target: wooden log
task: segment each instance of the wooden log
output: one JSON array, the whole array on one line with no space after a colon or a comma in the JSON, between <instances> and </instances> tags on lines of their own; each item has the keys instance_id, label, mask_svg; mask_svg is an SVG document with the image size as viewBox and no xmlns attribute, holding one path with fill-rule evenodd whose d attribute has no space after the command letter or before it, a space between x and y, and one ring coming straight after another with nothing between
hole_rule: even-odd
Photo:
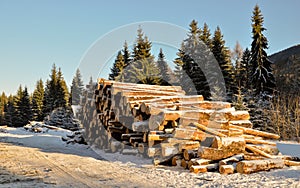
<instances>
[{"instance_id":1,"label":"wooden log","mask_svg":"<svg viewBox=\"0 0 300 188\"><path fill-rule=\"evenodd\" d=\"M167 143L161 143L161 147L162 155L161 153L162 157L167 157L175 155L179 153L178 148L175 146L171 144Z\"/></svg>"},{"instance_id":2,"label":"wooden log","mask_svg":"<svg viewBox=\"0 0 300 188\"><path fill-rule=\"evenodd\" d=\"M163 113L161 113L157 115L151 115L149 119L149 129L152 130L158 130L159 126L164 122L164 118Z\"/></svg>"},{"instance_id":3,"label":"wooden log","mask_svg":"<svg viewBox=\"0 0 300 188\"><path fill-rule=\"evenodd\" d=\"M120 148L121 150L121 142L117 141L111 141L110 144L110 148L112 153L114 153L118 151Z\"/></svg>"},{"instance_id":4,"label":"wooden log","mask_svg":"<svg viewBox=\"0 0 300 188\"><path fill-rule=\"evenodd\" d=\"M252 151L252 152L267 158L273 158L273 156L261 150L249 145L246 145L246 149L247 149L251 151Z\"/></svg>"},{"instance_id":5,"label":"wooden log","mask_svg":"<svg viewBox=\"0 0 300 188\"><path fill-rule=\"evenodd\" d=\"M199 141L188 141L180 143L179 142L179 146L178 148L179 152L183 152L184 150L188 150L197 149L201 146L200 145Z\"/></svg>"},{"instance_id":6,"label":"wooden log","mask_svg":"<svg viewBox=\"0 0 300 188\"><path fill-rule=\"evenodd\" d=\"M214 148L220 149L225 148L225 149L229 147L236 147L243 148L243 150L244 150L246 143L244 138L240 137L220 137L216 136L214 139L211 147Z\"/></svg>"},{"instance_id":7,"label":"wooden log","mask_svg":"<svg viewBox=\"0 0 300 188\"><path fill-rule=\"evenodd\" d=\"M194 123L192 124L201 130L217 136L221 137L225 137L227 136L223 134L218 132L219 131L216 131L213 129L207 127L198 123Z\"/></svg>"},{"instance_id":8,"label":"wooden log","mask_svg":"<svg viewBox=\"0 0 300 188\"><path fill-rule=\"evenodd\" d=\"M260 145L246 144L248 145L256 148L262 151L263 151L268 154L273 155L278 155L279 151L277 147L276 146L268 145Z\"/></svg>"},{"instance_id":9,"label":"wooden log","mask_svg":"<svg viewBox=\"0 0 300 188\"><path fill-rule=\"evenodd\" d=\"M219 168L219 172L222 174L233 174L236 169L236 165L221 165Z\"/></svg>"},{"instance_id":10,"label":"wooden log","mask_svg":"<svg viewBox=\"0 0 300 188\"><path fill-rule=\"evenodd\" d=\"M143 141L143 137L130 137L129 142L132 144L136 143L135 142L139 143Z\"/></svg>"},{"instance_id":11,"label":"wooden log","mask_svg":"<svg viewBox=\"0 0 300 188\"><path fill-rule=\"evenodd\" d=\"M173 133L173 137L176 138L181 139L192 140L196 140L203 141L206 137L206 133L205 133L202 131L192 127L190 128L176 128Z\"/></svg>"},{"instance_id":12,"label":"wooden log","mask_svg":"<svg viewBox=\"0 0 300 188\"><path fill-rule=\"evenodd\" d=\"M223 149L210 148L202 146L201 146L198 151L198 156L201 158L213 160L219 160L224 159L230 157L234 155L243 153L245 151L244 148L235 147L221 148Z\"/></svg>"},{"instance_id":13,"label":"wooden log","mask_svg":"<svg viewBox=\"0 0 300 188\"><path fill-rule=\"evenodd\" d=\"M237 154L239 155L235 155L233 156L219 161L219 165L221 166L222 165L230 165L234 163L236 163L240 161L244 160L244 154Z\"/></svg>"},{"instance_id":14,"label":"wooden log","mask_svg":"<svg viewBox=\"0 0 300 188\"><path fill-rule=\"evenodd\" d=\"M171 134L160 134L162 135L156 134L148 134L148 141L161 141L165 140L169 138L171 138L174 136Z\"/></svg>"},{"instance_id":15,"label":"wooden log","mask_svg":"<svg viewBox=\"0 0 300 188\"><path fill-rule=\"evenodd\" d=\"M189 159L188 166L189 170L191 167L191 166L195 165L196 166L203 165L207 165L211 163L213 161L211 160L198 158L194 158L190 160Z\"/></svg>"},{"instance_id":16,"label":"wooden log","mask_svg":"<svg viewBox=\"0 0 300 188\"><path fill-rule=\"evenodd\" d=\"M225 113L226 120L227 119L232 121L233 120L249 120L250 118L249 112L247 111L232 111L234 112L229 112Z\"/></svg>"},{"instance_id":17,"label":"wooden log","mask_svg":"<svg viewBox=\"0 0 300 188\"><path fill-rule=\"evenodd\" d=\"M131 133L127 134L122 134L121 137L122 140L128 140L129 142L130 137L141 137L144 135L141 133Z\"/></svg>"},{"instance_id":18,"label":"wooden log","mask_svg":"<svg viewBox=\"0 0 300 188\"><path fill-rule=\"evenodd\" d=\"M253 127L253 123L252 125L251 121L247 120L232 120L234 121L229 121L229 124L242 127L248 128L252 128Z\"/></svg>"},{"instance_id":19,"label":"wooden log","mask_svg":"<svg viewBox=\"0 0 300 188\"><path fill-rule=\"evenodd\" d=\"M191 117L187 117L181 116L179 121L179 125L183 126L181 127L186 127L190 125L190 124L195 122L203 125L207 126L209 125L210 121L207 119L195 118ZM211 127L213 126L208 126L210 127Z\"/></svg>"},{"instance_id":20,"label":"wooden log","mask_svg":"<svg viewBox=\"0 0 300 188\"><path fill-rule=\"evenodd\" d=\"M108 130L111 132L120 133L124 133L126 128L124 127L117 127L111 126L107 128L109 129Z\"/></svg>"},{"instance_id":21,"label":"wooden log","mask_svg":"<svg viewBox=\"0 0 300 188\"><path fill-rule=\"evenodd\" d=\"M198 149L187 149L183 151L183 158L187 161L189 161L194 158L197 158L198 156L197 151L198 153Z\"/></svg>"},{"instance_id":22,"label":"wooden log","mask_svg":"<svg viewBox=\"0 0 300 188\"><path fill-rule=\"evenodd\" d=\"M237 163L237 172L245 174L248 174L261 171L267 171L271 169L274 169L283 168L284 166L285 165L283 160L279 158L275 158L273 159L258 160L246 161L247 160L243 161Z\"/></svg>"},{"instance_id":23,"label":"wooden log","mask_svg":"<svg viewBox=\"0 0 300 188\"><path fill-rule=\"evenodd\" d=\"M162 141L156 140L148 140L148 147L153 147L160 144Z\"/></svg>"},{"instance_id":24,"label":"wooden log","mask_svg":"<svg viewBox=\"0 0 300 188\"><path fill-rule=\"evenodd\" d=\"M190 169L190 172L197 173L202 173L210 171L214 171L218 170L219 166L219 164L217 163L213 164L203 165L192 165Z\"/></svg>"},{"instance_id":25,"label":"wooden log","mask_svg":"<svg viewBox=\"0 0 300 188\"><path fill-rule=\"evenodd\" d=\"M172 166L180 166L181 164L182 157L180 155L176 155L172 157Z\"/></svg>"},{"instance_id":26,"label":"wooden log","mask_svg":"<svg viewBox=\"0 0 300 188\"><path fill-rule=\"evenodd\" d=\"M300 166L300 162L298 161L284 160L284 164L287 166Z\"/></svg>"},{"instance_id":27,"label":"wooden log","mask_svg":"<svg viewBox=\"0 0 300 188\"><path fill-rule=\"evenodd\" d=\"M236 128L243 130L244 133L246 134L255 135L253 136L258 136L271 139L279 139L280 137L279 135L275 134L262 131L252 129L248 128L241 127L233 125L229 125L231 126L229 127Z\"/></svg>"},{"instance_id":28,"label":"wooden log","mask_svg":"<svg viewBox=\"0 0 300 188\"><path fill-rule=\"evenodd\" d=\"M148 95L153 96L175 96L184 95L185 93L184 91L170 92L164 91L148 90L133 91L131 90L122 90L121 92L121 96L127 96L125 97L132 96L144 96Z\"/></svg>"},{"instance_id":29,"label":"wooden log","mask_svg":"<svg viewBox=\"0 0 300 188\"><path fill-rule=\"evenodd\" d=\"M266 158L260 155L258 155L253 153L249 153L245 152L244 157L245 160L261 160L266 159Z\"/></svg>"},{"instance_id":30,"label":"wooden log","mask_svg":"<svg viewBox=\"0 0 300 188\"><path fill-rule=\"evenodd\" d=\"M134 122L132 125L132 130L138 132L145 132L149 131L149 121L141 121L137 122Z\"/></svg>"},{"instance_id":31,"label":"wooden log","mask_svg":"<svg viewBox=\"0 0 300 188\"><path fill-rule=\"evenodd\" d=\"M153 157L162 155L161 154L161 148L149 147L147 151L148 158L149 157Z\"/></svg>"},{"instance_id":32,"label":"wooden log","mask_svg":"<svg viewBox=\"0 0 300 188\"><path fill-rule=\"evenodd\" d=\"M141 154L145 154L146 152L146 144L144 143L139 143L138 146L138 152Z\"/></svg>"},{"instance_id":33,"label":"wooden log","mask_svg":"<svg viewBox=\"0 0 300 188\"><path fill-rule=\"evenodd\" d=\"M188 169L188 161L187 161L184 159L181 160L181 165L184 169Z\"/></svg>"}]
</instances>

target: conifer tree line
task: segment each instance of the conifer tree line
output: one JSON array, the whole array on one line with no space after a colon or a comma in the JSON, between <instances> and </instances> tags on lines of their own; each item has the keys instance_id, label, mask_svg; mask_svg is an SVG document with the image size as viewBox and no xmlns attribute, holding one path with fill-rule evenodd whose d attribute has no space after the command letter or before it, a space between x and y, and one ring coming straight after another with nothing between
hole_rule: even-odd
<instances>
[{"instance_id":1,"label":"conifer tree line","mask_svg":"<svg viewBox=\"0 0 300 188\"><path fill-rule=\"evenodd\" d=\"M273 95L275 87L275 80L272 72L271 63L267 57L266 49L268 48L268 42L264 34L265 29L263 25L264 18L257 4L254 8L252 18L252 42L250 47L243 50L238 41L233 51L227 47L221 30L219 26L212 33L207 23L204 23L203 27L199 27L197 21L193 19L190 24L186 39L184 39L179 49L173 62L175 66L174 72L169 68L162 49L161 48L156 60L151 51L152 44L144 33L140 27L137 31L137 36L131 53L126 42L125 43L122 50L118 52L117 56L109 74L109 79L124 82L164 85L181 85L187 94L201 94L208 100L224 100L238 103L242 103L244 94L250 96L269 95ZM209 53L213 55L219 66L225 83L226 93L223 93L223 98L216 98L215 92L219 91L219 88L210 88L208 83L213 83L216 76L221 76L215 73L210 71L209 67L212 66L208 60Z\"/></svg>"},{"instance_id":2,"label":"conifer tree line","mask_svg":"<svg viewBox=\"0 0 300 188\"><path fill-rule=\"evenodd\" d=\"M81 76L79 69L77 69L76 73L73 79L70 92L64 79L63 74L61 68L57 68L55 64L53 64L51 72L50 77L45 83L41 79L36 82L35 88L32 94L29 94L27 87L23 87L20 85L15 95L11 95L7 96L3 91L0 100L0 125L5 125L18 127L23 126L29 123L29 121L43 121L45 117L51 113L55 109L61 107L61 108L70 109L71 105L78 105L80 101L80 97L83 90L83 84Z\"/></svg>"}]
</instances>

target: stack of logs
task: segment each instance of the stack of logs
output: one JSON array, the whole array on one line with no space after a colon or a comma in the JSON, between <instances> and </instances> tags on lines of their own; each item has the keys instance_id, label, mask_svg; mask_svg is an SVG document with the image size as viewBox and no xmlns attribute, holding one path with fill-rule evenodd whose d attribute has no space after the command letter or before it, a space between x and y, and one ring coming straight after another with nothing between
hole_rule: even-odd
<instances>
[{"instance_id":1,"label":"stack of logs","mask_svg":"<svg viewBox=\"0 0 300 188\"><path fill-rule=\"evenodd\" d=\"M97 142L105 143L106 149L112 152L120 151L125 154L137 154L152 157L155 165L163 164L174 165L179 165L195 173L211 171L217 171L228 174L236 172L245 173L249 173L276 168L283 168L284 166L299 165L300 162L293 161L293 157L279 155L274 141L280 138L278 135L252 129L252 124L249 120L251 115L246 111L237 111L228 102L205 101L201 95L186 95L180 86L162 86L115 82L99 78L98 83L94 96L97 115L103 127L99 132L103 132L103 128L106 130L105 135L99 135Z\"/></svg>"}]
</instances>

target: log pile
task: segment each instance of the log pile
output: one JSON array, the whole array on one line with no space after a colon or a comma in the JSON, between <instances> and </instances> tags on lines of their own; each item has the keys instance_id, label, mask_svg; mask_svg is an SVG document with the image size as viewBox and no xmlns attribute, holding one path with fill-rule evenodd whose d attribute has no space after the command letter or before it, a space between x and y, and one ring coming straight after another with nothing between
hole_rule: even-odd
<instances>
[{"instance_id":1,"label":"log pile","mask_svg":"<svg viewBox=\"0 0 300 188\"><path fill-rule=\"evenodd\" d=\"M235 172L244 173L249 173L276 168L283 168L286 164L287 166L299 164L285 156L278 156L278 150L274 141L280 138L278 135L252 129L252 124L249 120L251 115L246 111L237 111L228 102L205 101L201 95L195 95L187 96L180 86L162 86L115 82L99 78L94 94L96 113L99 122L91 122L88 126L90 130L96 124L98 125L97 130L92 131L90 134L94 134L95 142L106 144L99 145L110 152L115 152L119 151L124 154L136 154L149 157L152 157L155 165L179 165L195 173L211 171L218 171L224 174L230 174ZM91 116L96 116L94 111Z\"/></svg>"}]
</instances>

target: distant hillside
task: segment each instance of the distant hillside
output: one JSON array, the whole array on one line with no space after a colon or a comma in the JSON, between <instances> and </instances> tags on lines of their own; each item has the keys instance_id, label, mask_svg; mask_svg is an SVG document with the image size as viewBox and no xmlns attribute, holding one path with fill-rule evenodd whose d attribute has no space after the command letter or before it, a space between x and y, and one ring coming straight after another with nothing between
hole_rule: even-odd
<instances>
[{"instance_id":1,"label":"distant hillside","mask_svg":"<svg viewBox=\"0 0 300 188\"><path fill-rule=\"evenodd\" d=\"M269 56L270 60L274 63L273 65L274 75L276 79L277 85L277 87L279 91L288 93L293 94L299 94L300 90L300 45L296 45L296 46L291 47Z\"/></svg>"}]
</instances>

